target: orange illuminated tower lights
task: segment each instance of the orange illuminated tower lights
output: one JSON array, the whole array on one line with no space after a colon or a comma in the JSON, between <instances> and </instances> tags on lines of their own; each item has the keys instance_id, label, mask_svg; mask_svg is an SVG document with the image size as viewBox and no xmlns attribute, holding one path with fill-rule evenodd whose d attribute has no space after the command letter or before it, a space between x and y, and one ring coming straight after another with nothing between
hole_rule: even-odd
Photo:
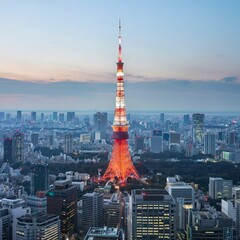
<instances>
[{"instance_id":1,"label":"orange illuminated tower lights","mask_svg":"<svg viewBox=\"0 0 240 240\"><path fill-rule=\"evenodd\" d=\"M129 123L126 118L125 98L124 89L124 84L123 75L124 77L123 66L121 49L121 24L119 21L119 35L118 39L119 43L118 51L117 74L116 72L117 80L116 101L114 117L114 121L112 126L113 132L112 138L114 140L112 153L110 161L107 169L104 175L102 176L101 181L116 180L123 184L125 183L128 177L132 177L138 179L139 177L137 172L132 162L130 154L128 147L128 133Z\"/></svg>"}]
</instances>

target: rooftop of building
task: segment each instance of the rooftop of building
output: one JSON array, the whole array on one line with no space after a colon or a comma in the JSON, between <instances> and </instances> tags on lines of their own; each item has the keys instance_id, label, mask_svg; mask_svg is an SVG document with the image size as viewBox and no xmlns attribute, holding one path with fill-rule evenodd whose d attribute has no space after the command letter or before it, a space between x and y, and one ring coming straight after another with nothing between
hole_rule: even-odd
<instances>
[{"instance_id":1,"label":"rooftop of building","mask_svg":"<svg viewBox=\"0 0 240 240\"><path fill-rule=\"evenodd\" d=\"M107 227L106 226L101 228L95 227L91 227L88 231L87 236L86 234L85 240L92 240L95 238L93 237L112 238L118 238L119 236L119 232L121 231L117 228L113 228Z\"/></svg>"},{"instance_id":2,"label":"rooftop of building","mask_svg":"<svg viewBox=\"0 0 240 240\"><path fill-rule=\"evenodd\" d=\"M136 202L140 202L144 201L148 202L159 201L173 201L173 199L165 189L135 189L137 190L132 190L131 195L132 193L133 201Z\"/></svg>"},{"instance_id":3,"label":"rooftop of building","mask_svg":"<svg viewBox=\"0 0 240 240\"><path fill-rule=\"evenodd\" d=\"M58 217L57 215L53 214L49 214L45 212L38 212L40 213L32 214L27 214L21 217L17 218L18 220L18 222L27 223L34 223L34 222L38 223L42 223L52 219Z\"/></svg>"}]
</instances>

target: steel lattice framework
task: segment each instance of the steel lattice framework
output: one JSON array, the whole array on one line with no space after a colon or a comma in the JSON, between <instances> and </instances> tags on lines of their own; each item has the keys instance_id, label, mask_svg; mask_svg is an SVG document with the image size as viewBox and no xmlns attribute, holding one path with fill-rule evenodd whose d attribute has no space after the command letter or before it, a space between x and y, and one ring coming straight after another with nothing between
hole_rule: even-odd
<instances>
[{"instance_id":1,"label":"steel lattice framework","mask_svg":"<svg viewBox=\"0 0 240 240\"><path fill-rule=\"evenodd\" d=\"M133 177L139 179L138 174L132 162L130 154L128 147L128 134L129 122L127 121L126 114L125 101L124 84L123 75L124 77L122 57L121 39L121 24L119 21L119 35L118 39L119 43L118 51L117 74L116 72L117 79L116 102L113 126L112 124L113 133L112 137L114 140L113 148L111 158L107 169L104 175L102 176L101 181L114 180L118 179L118 182L125 183L128 177Z\"/></svg>"}]
</instances>

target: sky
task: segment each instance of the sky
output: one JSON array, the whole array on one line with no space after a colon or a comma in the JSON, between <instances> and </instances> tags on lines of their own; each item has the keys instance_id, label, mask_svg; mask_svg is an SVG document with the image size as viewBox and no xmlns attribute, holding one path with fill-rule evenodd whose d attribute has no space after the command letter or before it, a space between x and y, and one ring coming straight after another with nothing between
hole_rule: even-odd
<instances>
[{"instance_id":1,"label":"sky","mask_svg":"<svg viewBox=\"0 0 240 240\"><path fill-rule=\"evenodd\" d=\"M113 111L115 103L117 49L118 45L118 22L120 17L122 24L122 42L125 79L126 106L128 111L210 111L215 112L240 111L240 0L203 0L199 1L185 0L173 0L169 1L161 0L127 0L118 1L102 0L38 0L34 1L24 0L0 0L0 110L74 110Z\"/></svg>"}]
</instances>

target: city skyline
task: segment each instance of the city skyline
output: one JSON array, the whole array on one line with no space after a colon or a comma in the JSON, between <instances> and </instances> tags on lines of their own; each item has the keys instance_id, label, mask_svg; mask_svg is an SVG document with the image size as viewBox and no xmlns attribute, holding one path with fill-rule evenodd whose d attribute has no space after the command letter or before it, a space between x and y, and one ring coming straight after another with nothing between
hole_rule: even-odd
<instances>
[{"instance_id":1,"label":"city skyline","mask_svg":"<svg viewBox=\"0 0 240 240\"><path fill-rule=\"evenodd\" d=\"M121 5L104 1L99 4L96 0L91 3L69 1L67 5L64 1L25 3L14 1L15 5L9 2L2 3L0 26L2 30L0 80L0 110L7 110L70 110L112 110L114 106L113 102L115 91L115 63L117 58L116 45L116 27L118 23L118 17L122 18L124 45L123 55L126 65L126 87L127 107L128 111L211 111L216 112L239 111L238 107L240 86L240 74L239 70L240 56L239 45L240 35L238 30L240 25L239 13L240 5L237 1L214 1L210 3L206 1L199 3L188 1L166 3L162 1L154 1L147 3L140 1L136 4L132 2L128 3L124 1Z\"/></svg>"}]
</instances>

